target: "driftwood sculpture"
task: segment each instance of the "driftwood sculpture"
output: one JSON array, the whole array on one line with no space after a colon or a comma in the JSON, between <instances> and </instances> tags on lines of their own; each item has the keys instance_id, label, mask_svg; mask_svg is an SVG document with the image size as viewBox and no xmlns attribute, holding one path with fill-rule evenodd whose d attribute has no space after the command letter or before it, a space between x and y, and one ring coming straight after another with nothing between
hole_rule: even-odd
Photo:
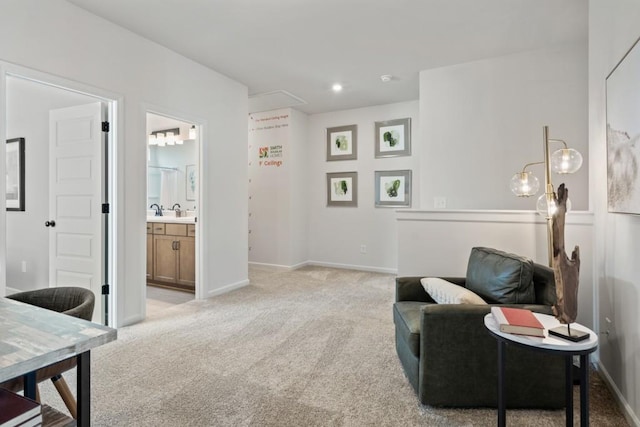
<instances>
[{"instance_id":1,"label":"driftwood sculpture","mask_svg":"<svg viewBox=\"0 0 640 427\"><path fill-rule=\"evenodd\" d=\"M552 228L553 236L553 267L555 278L557 302L553 307L553 312L556 318L563 324L569 324L575 322L577 315L577 296L579 281L579 270L580 264L579 247L575 246L570 260L565 251L565 242L564 235L566 208L568 196L568 191L563 183L559 186L555 200L557 209L553 216Z\"/></svg>"}]
</instances>

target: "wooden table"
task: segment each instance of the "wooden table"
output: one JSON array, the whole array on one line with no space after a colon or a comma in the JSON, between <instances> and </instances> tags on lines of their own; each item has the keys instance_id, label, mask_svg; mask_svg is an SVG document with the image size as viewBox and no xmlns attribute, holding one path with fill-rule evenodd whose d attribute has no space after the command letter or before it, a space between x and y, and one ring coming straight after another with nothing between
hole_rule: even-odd
<instances>
[{"instance_id":1,"label":"wooden table","mask_svg":"<svg viewBox=\"0 0 640 427\"><path fill-rule=\"evenodd\" d=\"M59 313L5 298L0 298L0 382L23 376L25 380L25 395L35 399L35 370L72 357L77 357L77 388L78 426L90 426L90 350L116 339L117 331L111 328Z\"/></svg>"},{"instance_id":2,"label":"wooden table","mask_svg":"<svg viewBox=\"0 0 640 427\"><path fill-rule=\"evenodd\" d=\"M573 342L548 335L548 330L560 326L559 320L552 316L538 313L534 313L545 329L545 338L513 334L500 331L494 317L489 312L484 319L484 323L489 332L498 341L498 426L502 427L506 426L506 396L504 388L505 378L505 344L517 345L536 351L562 355L565 359L565 376L566 426L573 427L573 355L580 356L580 426L585 427L589 425L589 397L588 393L589 355L597 349L598 341L597 335L588 328L578 323L572 323L570 328L589 333L589 338L579 342ZM544 375L544 366L539 374Z\"/></svg>"}]
</instances>

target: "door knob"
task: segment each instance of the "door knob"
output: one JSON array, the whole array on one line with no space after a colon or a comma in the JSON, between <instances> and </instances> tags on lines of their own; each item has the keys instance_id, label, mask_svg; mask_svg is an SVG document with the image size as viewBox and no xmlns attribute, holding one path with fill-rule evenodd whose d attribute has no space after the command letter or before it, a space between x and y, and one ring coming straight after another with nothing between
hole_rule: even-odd
<instances>
[{"instance_id":1,"label":"door knob","mask_svg":"<svg viewBox=\"0 0 640 427\"><path fill-rule=\"evenodd\" d=\"M50 220L52 221L46 221L45 224L46 227L55 227L56 224L54 220Z\"/></svg>"}]
</instances>

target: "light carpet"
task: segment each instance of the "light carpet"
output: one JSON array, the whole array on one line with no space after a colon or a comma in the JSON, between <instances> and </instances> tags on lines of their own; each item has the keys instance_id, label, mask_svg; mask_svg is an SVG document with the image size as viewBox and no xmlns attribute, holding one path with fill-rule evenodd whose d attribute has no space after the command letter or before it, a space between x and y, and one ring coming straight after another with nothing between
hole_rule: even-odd
<instances>
[{"instance_id":1,"label":"light carpet","mask_svg":"<svg viewBox=\"0 0 640 427\"><path fill-rule=\"evenodd\" d=\"M394 299L394 279L391 275L316 267L308 267L289 272L252 267L250 271L251 286L207 300L195 300L176 306L133 326L120 328L118 340L92 351L92 419L95 426L477 426L495 426L496 409L442 409L420 405L403 372L395 352L392 307ZM591 426L621 426L627 424L603 382L595 374L591 383ZM564 426L564 411L508 410L508 425L529 426ZM48 384L42 389L43 400L61 410L65 407ZM73 388L74 375L67 375ZM576 401L576 421L580 418Z\"/></svg>"}]
</instances>

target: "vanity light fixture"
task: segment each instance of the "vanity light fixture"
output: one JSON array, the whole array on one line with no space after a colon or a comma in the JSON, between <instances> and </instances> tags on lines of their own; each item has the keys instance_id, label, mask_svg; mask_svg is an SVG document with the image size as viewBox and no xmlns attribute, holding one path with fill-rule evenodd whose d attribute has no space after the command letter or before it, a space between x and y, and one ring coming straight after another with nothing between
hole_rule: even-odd
<instances>
[{"instance_id":1,"label":"vanity light fixture","mask_svg":"<svg viewBox=\"0 0 640 427\"><path fill-rule=\"evenodd\" d=\"M158 145L159 147L163 147L167 145L175 145L177 140L180 135L180 128L172 128L174 129L159 130L151 132L149 136L149 145ZM155 139L155 143L151 142Z\"/></svg>"},{"instance_id":2,"label":"vanity light fixture","mask_svg":"<svg viewBox=\"0 0 640 427\"><path fill-rule=\"evenodd\" d=\"M197 131L195 125L192 125L188 133L188 139L193 140L195 140L197 137Z\"/></svg>"}]
</instances>

